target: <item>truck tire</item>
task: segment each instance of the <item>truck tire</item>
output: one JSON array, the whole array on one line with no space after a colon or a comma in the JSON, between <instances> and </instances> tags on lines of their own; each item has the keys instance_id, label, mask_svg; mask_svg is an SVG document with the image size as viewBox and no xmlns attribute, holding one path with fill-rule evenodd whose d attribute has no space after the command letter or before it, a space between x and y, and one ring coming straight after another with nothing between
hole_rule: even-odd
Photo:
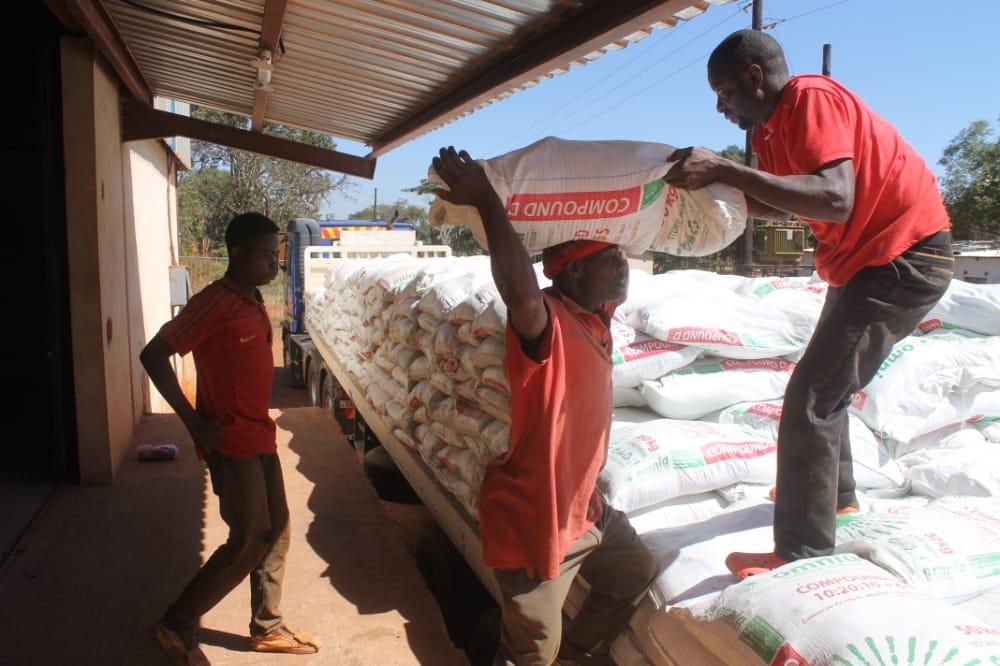
<instances>
[{"instance_id":1,"label":"truck tire","mask_svg":"<svg viewBox=\"0 0 1000 666\"><path fill-rule=\"evenodd\" d=\"M311 363L308 368L307 373L307 385L309 398L311 406L321 406L322 399L320 381L320 370L317 363Z\"/></svg>"},{"instance_id":2,"label":"truck tire","mask_svg":"<svg viewBox=\"0 0 1000 666\"><path fill-rule=\"evenodd\" d=\"M321 407L331 416L336 417L337 405L337 399L339 391L336 381L333 376L328 374L322 381L321 393Z\"/></svg>"},{"instance_id":3,"label":"truck tire","mask_svg":"<svg viewBox=\"0 0 1000 666\"><path fill-rule=\"evenodd\" d=\"M421 504L420 499L382 446L369 450L365 455L363 463L364 470L380 498L386 501L404 504Z\"/></svg>"}]
</instances>

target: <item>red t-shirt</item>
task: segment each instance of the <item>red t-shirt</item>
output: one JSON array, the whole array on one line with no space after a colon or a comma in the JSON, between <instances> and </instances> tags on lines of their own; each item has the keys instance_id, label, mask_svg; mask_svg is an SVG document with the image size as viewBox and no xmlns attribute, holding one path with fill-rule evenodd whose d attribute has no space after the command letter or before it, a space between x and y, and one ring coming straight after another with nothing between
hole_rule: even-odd
<instances>
[{"instance_id":1,"label":"red t-shirt","mask_svg":"<svg viewBox=\"0 0 1000 666\"><path fill-rule=\"evenodd\" d=\"M842 286L863 268L888 263L922 239L949 228L949 220L934 177L923 161L890 124L867 108L857 96L830 78L816 75L791 77L783 91L777 107L767 122L754 128L752 143L761 169L778 176L811 174L830 162L846 158L852 160L855 173L854 207L849 220L843 225L805 218L818 242L813 258L819 275L834 286Z\"/></svg>"},{"instance_id":2,"label":"red t-shirt","mask_svg":"<svg viewBox=\"0 0 1000 666\"><path fill-rule=\"evenodd\" d=\"M598 474L605 463L613 402L611 380L611 339L607 318L587 311L552 288L542 291L550 321L539 343L537 361L525 354L518 336L508 322L505 367L511 389L511 425L509 453L487 466L479 501L480 532L485 565L500 569L530 569L545 579L557 578L560 564L570 547L601 518L603 505L595 490Z\"/></svg>"},{"instance_id":3,"label":"red t-shirt","mask_svg":"<svg viewBox=\"0 0 1000 666\"><path fill-rule=\"evenodd\" d=\"M268 412L273 380L272 329L261 295L257 292L256 299L247 298L227 277L210 285L194 296L175 318L162 327L160 334L179 355L193 352L197 375L197 412L204 417L217 419L222 425L224 440L218 451L229 456L244 458L276 452L276 427Z\"/></svg>"}]
</instances>

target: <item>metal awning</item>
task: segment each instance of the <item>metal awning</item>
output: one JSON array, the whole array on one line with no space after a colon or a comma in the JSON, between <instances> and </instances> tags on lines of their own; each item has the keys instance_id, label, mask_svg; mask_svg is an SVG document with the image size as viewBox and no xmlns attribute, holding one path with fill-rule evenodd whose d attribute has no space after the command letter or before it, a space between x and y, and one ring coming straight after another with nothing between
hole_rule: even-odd
<instances>
[{"instance_id":1,"label":"metal awning","mask_svg":"<svg viewBox=\"0 0 1000 666\"><path fill-rule=\"evenodd\" d=\"M418 136L532 85L646 37L654 29L675 25L727 0L332 0L47 0L50 6L60 5L78 20L112 62L135 97L148 106L153 94L249 116L257 133L267 121L322 132L370 145L372 159Z\"/></svg>"}]
</instances>

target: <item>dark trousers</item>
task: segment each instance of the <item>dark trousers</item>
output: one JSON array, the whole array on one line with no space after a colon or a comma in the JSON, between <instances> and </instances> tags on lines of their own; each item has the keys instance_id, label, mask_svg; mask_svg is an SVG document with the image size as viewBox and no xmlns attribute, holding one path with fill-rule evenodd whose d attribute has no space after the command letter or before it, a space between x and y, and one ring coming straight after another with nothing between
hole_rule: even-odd
<instances>
[{"instance_id":1,"label":"dark trousers","mask_svg":"<svg viewBox=\"0 0 1000 666\"><path fill-rule=\"evenodd\" d=\"M286 556L290 539L288 510L280 463L276 454L260 455L245 459L214 453L206 458L215 494L219 497L221 516L230 529L227 541L216 550L191 581L168 612L166 622L191 642L199 618L217 604L249 575L250 579L251 607L250 634L255 635L265 634L277 628L282 622L280 604Z\"/></svg>"},{"instance_id":2,"label":"dark trousers","mask_svg":"<svg viewBox=\"0 0 1000 666\"><path fill-rule=\"evenodd\" d=\"M546 666L554 662L561 651L569 661L580 655L592 655L595 663L608 663L610 645L631 619L637 601L659 572L657 562L635 532L624 513L605 505L601 519L572 546L561 564L559 576L551 580L543 580L522 570L493 570L502 595L501 650L493 663L523 666ZM590 594L573 623L563 632L562 608L576 575L581 573L590 585Z\"/></svg>"},{"instance_id":3,"label":"dark trousers","mask_svg":"<svg viewBox=\"0 0 1000 666\"><path fill-rule=\"evenodd\" d=\"M941 297L952 278L953 264L949 232L941 232L921 241L888 264L864 269L842 287L831 287L813 335L787 386L778 436L776 497L774 523L775 553L788 560L826 555L834 549L836 510L856 503L848 429L848 408L854 393L869 383L898 341L907 336Z\"/></svg>"}]
</instances>

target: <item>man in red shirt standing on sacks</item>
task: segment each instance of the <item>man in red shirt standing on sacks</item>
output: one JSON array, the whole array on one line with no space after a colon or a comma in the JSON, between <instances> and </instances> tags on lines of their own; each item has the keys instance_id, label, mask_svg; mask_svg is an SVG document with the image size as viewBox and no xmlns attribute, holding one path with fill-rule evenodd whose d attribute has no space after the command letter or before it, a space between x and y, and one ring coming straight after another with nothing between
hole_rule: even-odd
<instances>
[{"instance_id":1,"label":"man in red shirt standing on sacks","mask_svg":"<svg viewBox=\"0 0 1000 666\"><path fill-rule=\"evenodd\" d=\"M818 274L829 283L829 292L814 333L786 389L779 431L773 554L731 553L726 563L740 577L771 570L791 560L830 554L834 547L836 514L857 511L848 430L848 409L855 392L867 385L897 342L910 333L939 299L950 283L953 267L948 217L932 173L892 126L870 110L855 94L826 76L808 75L789 77L783 50L773 38L759 31L745 30L731 34L711 54L708 65L708 83L717 96L717 110L743 130L753 129L752 144L759 161L759 172L699 148L678 150L672 158L679 162L666 176L667 182L692 190L717 181L745 192L752 216L785 221L793 214L809 225L817 241L815 263Z\"/></svg>"},{"instance_id":2,"label":"man in red shirt standing on sacks","mask_svg":"<svg viewBox=\"0 0 1000 666\"><path fill-rule=\"evenodd\" d=\"M544 273L554 281L551 288L540 290L529 257L482 168L465 153L447 148L434 161L434 168L450 189L435 192L443 201L477 207L487 235L494 281L508 310L505 367L511 389L511 433L508 453L489 464L481 487L479 514L484 563L492 568L502 594L501 654L497 662L541 666L565 659L573 663L609 663L609 644L626 625L637 602L657 572L656 562L622 512L605 505L595 490L597 477L606 459L612 407L610 315L627 294L629 268L620 247L594 241L574 241L543 252ZM592 587L587 601L563 637L562 609L571 584L579 572Z\"/></svg>"},{"instance_id":3,"label":"man in red shirt standing on sacks","mask_svg":"<svg viewBox=\"0 0 1000 666\"><path fill-rule=\"evenodd\" d=\"M279 607L289 539L289 516L275 436L276 427L268 412L274 371L271 324L258 288L272 281L278 273L278 228L272 220L258 213L246 213L233 218L225 233L229 264L225 277L202 290L150 342L139 356L152 381L188 429L199 457L205 459L223 519L230 529L228 540L215 551L152 630L153 638L172 664L200 665L209 663L194 638L199 619L249 575L251 596L250 650L310 655L318 650L318 643L306 634L290 630L284 623ZM193 351L197 374L197 405L193 408L180 389L169 357Z\"/></svg>"}]
</instances>

